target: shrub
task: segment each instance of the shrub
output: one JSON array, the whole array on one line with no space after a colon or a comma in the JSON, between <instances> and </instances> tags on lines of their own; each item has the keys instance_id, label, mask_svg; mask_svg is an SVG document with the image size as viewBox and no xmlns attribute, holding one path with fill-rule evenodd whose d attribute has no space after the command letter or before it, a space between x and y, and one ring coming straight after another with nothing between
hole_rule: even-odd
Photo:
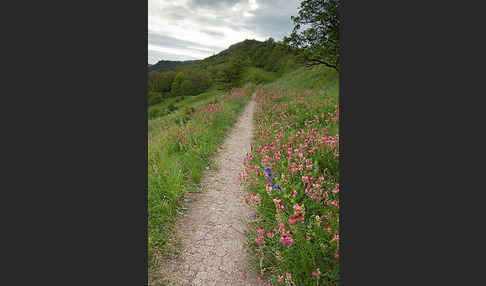
<instances>
[{"instance_id":1,"label":"shrub","mask_svg":"<svg viewBox=\"0 0 486 286\"><path fill-rule=\"evenodd\" d=\"M149 109L148 113L148 117L151 118L155 118L163 116L166 114L162 108L161 106L151 106Z\"/></svg>"},{"instance_id":2,"label":"shrub","mask_svg":"<svg viewBox=\"0 0 486 286\"><path fill-rule=\"evenodd\" d=\"M162 94L157 92L149 91L148 94L148 105L154 105L162 102L163 100L163 96Z\"/></svg>"}]
</instances>

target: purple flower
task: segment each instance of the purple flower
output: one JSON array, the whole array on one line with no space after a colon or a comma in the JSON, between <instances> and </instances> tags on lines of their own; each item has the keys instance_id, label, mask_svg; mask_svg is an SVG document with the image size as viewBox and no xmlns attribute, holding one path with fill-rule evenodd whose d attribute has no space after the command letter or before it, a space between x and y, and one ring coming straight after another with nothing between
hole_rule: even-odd
<instances>
[{"instance_id":1,"label":"purple flower","mask_svg":"<svg viewBox=\"0 0 486 286\"><path fill-rule=\"evenodd\" d=\"M266 175L268 181L271 182L272 182L272 178L270 176Z\"/></svg>"}]
</instances>

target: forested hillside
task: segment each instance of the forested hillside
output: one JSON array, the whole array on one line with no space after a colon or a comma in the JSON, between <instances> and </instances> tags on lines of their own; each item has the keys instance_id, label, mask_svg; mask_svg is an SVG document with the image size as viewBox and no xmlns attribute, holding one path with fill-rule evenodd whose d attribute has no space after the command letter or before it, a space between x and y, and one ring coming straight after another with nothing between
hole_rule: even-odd
<instances>
[{"instance_id":1,"label":"forested hillside","mask_svg":"<svg viewBox=\"0 0 486 286\"><path fill-rule=\"evenodd\" d=\"M155 71L162 72L173 69L180 66L185 66L193 64L199 61L200 60L176 61L161 60L155 64L151 65L149 63L149 71Z\"/></svg>"},{"instance_id":2,"label":"forested hillside","mask_svg":"<svg viewBox=\"0 0 486 286\"><path fill-rule=\"evenodd\" d=\"M240 87L249 82L259 84L271 82L283 74L294 70L302 65L298 57L299 51L283 42L276 42L271 38L265 41L247 40L231 45L228 49L202 60L192 61L161 61L154 65L149 65L148 82L148 102L149 108L157 105L156 112L149 112L149 117L158 117L171 112L175 109L167 105L168 99L173 97L196 96L210 89L225 91L235 87Z\"/></svg>"}]
</instances>

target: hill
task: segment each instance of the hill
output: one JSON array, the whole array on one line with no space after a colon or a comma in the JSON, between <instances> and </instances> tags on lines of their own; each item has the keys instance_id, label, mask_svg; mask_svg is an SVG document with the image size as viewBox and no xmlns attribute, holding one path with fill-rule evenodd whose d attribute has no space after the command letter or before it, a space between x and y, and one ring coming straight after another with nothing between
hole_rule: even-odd
<instances>
[{"instance_id":1,"label":"hill","mask_svg":"<svg viewBox=\"0 0 486 286\"><path fill-rule=\"evenodd\" d=\"M171 70L177 67L190 65L195 63L199 61L199 60L178 61L161 60L155 64L151 65L148 66L149 72L152 71L164 72L165 71Z\"/></svg>"},{"instance_id":2,"label":"hill","mask_svg":"<svg viewBox=\"0 0 486 286\"><path fill-rule=\"evenodd\" d=\"M163 116L175 111L176 107L170 107L169 102L175 102L172 97L196 96L210 90L227 91L235 87L241 87L247 83L262 84L271 82L285 74L302 66L298 59L299 51L281 42L276 42L271 38L265 41L258 41L251 38L234 44L217 54L201 60L181 61L169 61L163 60L154 65L148 66L148 102L150 107L160 106L156 108L150 108L152 112L149 112L150 118Z\"/></svg>"}]
</instances>

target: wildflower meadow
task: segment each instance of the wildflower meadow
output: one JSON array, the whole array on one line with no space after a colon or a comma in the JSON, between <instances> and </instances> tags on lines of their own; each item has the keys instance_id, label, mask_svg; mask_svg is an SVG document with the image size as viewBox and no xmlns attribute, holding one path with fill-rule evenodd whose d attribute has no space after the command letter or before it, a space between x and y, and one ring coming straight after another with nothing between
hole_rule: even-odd
<instances>
[{"instance_id":1,"label":"wildflower meadow","mask_svg":"<svg viewBox=\"0 0 486 286\"><path fill-rule=\"evenodd\" d=\"M266 285L337 285L339 274L339 120L339 108L336 93L330 94L324 89L302 90L281 89L274 87L264 87L257 90L256 97L257 109L254 117L255 123L254 142L244 161L244 170L239 174L241 182L245 185L248 191L248 197L244 200L255 209L258 217L248 235L248 243L254 253L256 269L266 278Z\"/></svg>"}]
</instances>

